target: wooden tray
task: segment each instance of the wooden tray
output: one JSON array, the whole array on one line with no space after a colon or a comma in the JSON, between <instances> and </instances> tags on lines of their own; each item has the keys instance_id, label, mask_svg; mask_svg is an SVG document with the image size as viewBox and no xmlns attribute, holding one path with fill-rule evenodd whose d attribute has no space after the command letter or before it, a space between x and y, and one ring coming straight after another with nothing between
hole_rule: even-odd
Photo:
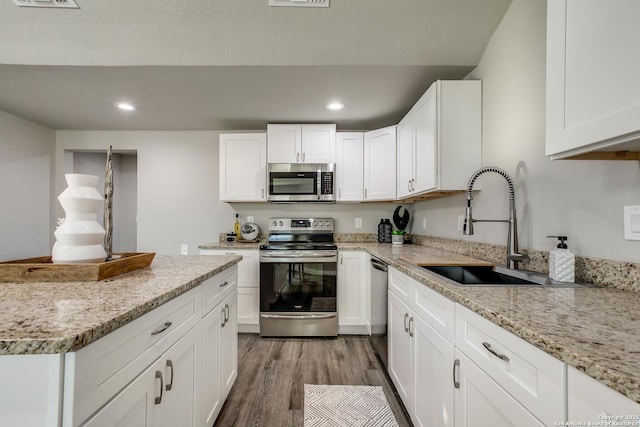
<instances>
[{"instance_id":1,"label":"wooden tray","mask_svg":"<svg viewBox=\"0 0 640 427\"><path fill-rule=\"evenodd\" d=\"M98 281L125 273L148 267L154 258L155 253L119 253L121 258L99 263L78 263L74 264L52 263L50 256L33 258L4 262L0 262L0 282L63 282L86 281Z\"/></svg>"}]
</instances>

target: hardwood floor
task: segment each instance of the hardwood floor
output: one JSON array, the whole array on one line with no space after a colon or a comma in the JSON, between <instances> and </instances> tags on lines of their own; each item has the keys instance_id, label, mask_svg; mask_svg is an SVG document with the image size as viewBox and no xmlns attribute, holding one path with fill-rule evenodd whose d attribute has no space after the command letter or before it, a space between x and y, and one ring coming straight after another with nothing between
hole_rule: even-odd
<instances>
[{"instance_id":1,"label":"hardwood floor","mask_svg":"<svg viewBox=\"0 0 640 427\"><path fill-rule=\"evenodd\" d=\"M220 427L239 426L285 427L303 427L304 384L381 385L400 427L411 425L382 366L376 357L366 337L354 336L340 336L336 338L263 338L254 334L240 334L238 341L238 377L215 424Z\"/></svg>"}]
</instances>

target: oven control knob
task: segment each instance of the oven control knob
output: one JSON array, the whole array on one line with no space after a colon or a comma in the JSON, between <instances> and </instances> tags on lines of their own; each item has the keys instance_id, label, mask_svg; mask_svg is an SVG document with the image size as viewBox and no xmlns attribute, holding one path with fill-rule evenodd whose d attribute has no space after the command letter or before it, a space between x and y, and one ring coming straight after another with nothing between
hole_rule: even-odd
<instances>
[{"instance_id":1,"label":"oven control knob","mask_svg":"<svg viewBox=\"0 0 640 427\"><path fill-rule=\"evenodd\" d=\"M279 224L282 228L283 224L284 226L283 221L279 221Z\"/></svg>"},{"instance_id":2,"label":"oven control knob","mask_svg":"<svg viewBox=\"0 0 640 427\"><path fill-rule=\"evenodd\" d=\"M273 221L272 224L274 227L277 226L277 221Z\"/></svg>"}]
</instances>

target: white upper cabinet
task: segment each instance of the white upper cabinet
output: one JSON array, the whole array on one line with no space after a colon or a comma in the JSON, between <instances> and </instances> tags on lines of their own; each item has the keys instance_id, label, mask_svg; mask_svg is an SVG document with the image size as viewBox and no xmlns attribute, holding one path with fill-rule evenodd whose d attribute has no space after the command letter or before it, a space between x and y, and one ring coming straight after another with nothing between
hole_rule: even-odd
<instances>
[{"instance_id":1,"label":"white upper cabinet","mask_svg":"<svg viewBox=\"0 0 640 427\"><path fill-rule=\"evenodd\" d=\"M267 124L267 163L336 163L336 124Z\"/></svg>"},{"instance_id":2,"label":"white upper cabinet","mask_svg":"<svg viewBox=\"0 0 640 427\"><path fill-rule=\"evenodd\" d=\"M219 141L219 184L220 200L227 202L259 202L266 201L266 133L250 133L248 134L221 134Z\"/></svg>"},{"instance_id":3,"label":"white upper cabinet","mask_svg":"<svg viewBox=\"0 0 640 427\"><path fill-rule=\"evenodd\" d=\"M364 201L385 200L394 200L396 197L396 125L364 133Z\"/></svg>"},{"instance_id":4,"label":"white upper cabinet","mask_svg":"<svg viewBox=\"0 0 640 427\"><path fill-rule=\"evenodd\" d=\"M547 55L546 154L553 159L572 157L590 153L586 158L637 158L640 147L640 56L637 52L640 38L640 27L637 22L640 15L640 3L636 0L618 0L613 2L601 0L554 0L547 3ZM620 153L626 149L633 153Z\"/></svg>"},{"instance_id":5,"label":"white upper cabinet","mask_svg":"<svg viewBox=\"0 0 640 427\"><path fill-rule=\"evenodd\" d=\"M463 81L435 81L398 125L397 158L397 197L401 199L431 191L447 191L464 190L470 175L481 166L481 81L473 80Z\"/></svg>"},{"instance_id":6,"label":"white upper cabinet","mask_svg":"<svg viewBox=\"0 0 640 427\"><path fill-rule=\"evenodd\" d=\"M336 135L336 164L337 202L355 202L363 200L364 158L364 136L362 132L338 132Z\"/></svg>"}]
</instances>

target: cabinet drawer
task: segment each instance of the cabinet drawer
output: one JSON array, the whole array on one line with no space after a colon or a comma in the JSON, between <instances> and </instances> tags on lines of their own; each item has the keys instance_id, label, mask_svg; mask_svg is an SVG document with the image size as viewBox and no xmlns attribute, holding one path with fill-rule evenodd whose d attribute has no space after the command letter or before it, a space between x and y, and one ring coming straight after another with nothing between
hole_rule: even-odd
<instances>
[{"instance_id":1,"label":"cabinet drawer","mask_svg":"<svg viewBox=\"0 0 640 427\"><path fill-rule=\"evenodd\" d=\"M203 282L202 287L202 312L203 316L208 313L228 295L236 289L237 285L237 266L234 266L214 276Z\"/></svg>"},{"instance_id":2,"label":"cabinet drawer","mask_svg":"<svg viewBox=\"0 0 640 427\"><path fill-rule=\"evenodd\" d=\"M455 303L424 285L412 279L412 302L411 307L414 313L421 317L424 321L451 344L454 342L454 333Z\"/></svg>"},{"instance_id":3,"label":"cabinet drawer","mask_svg":"<svg viewBox=\"0 0 640 427\"><path fill-rule=\"evenodd\" d=\"M389 291L393 292L402 302L408 306L411 306L411 293L412 279L405 274L393 268L389 267L388 270L388 285Z\"/></svg>"},{"instance_id":4,"label":"cabinet drawer","mask_svg":"<svg viewBox=\"0 0 640 427\"><path fill-rule=\"evenodd\" d=\"M455 346L459 349L496 382L533 414L547 425L553 425L554 421L563 420L565 415L565 379L566 373L564 363L475 313L456 303L455 308Z\"/></svg>"},{"instance_id":5,"label":"cabinet drawer","mask_svg":"<svg viewBox=\"0 0 640 427\"><path fill-rule=\"evenodd\" d=\"M86 419L131 381L201 320L201 287L196 287L109 334L79 351L65 354L64 391L64 425L76 425L81 421Z\"/></svg>"}]
</instances>

